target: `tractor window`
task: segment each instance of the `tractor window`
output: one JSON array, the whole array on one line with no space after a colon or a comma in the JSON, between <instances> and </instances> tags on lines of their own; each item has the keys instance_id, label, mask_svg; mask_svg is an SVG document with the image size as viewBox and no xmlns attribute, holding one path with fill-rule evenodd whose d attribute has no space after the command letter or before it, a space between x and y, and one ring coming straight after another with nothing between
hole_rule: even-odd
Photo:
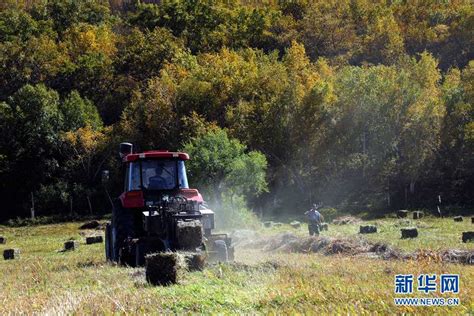
<instances>
[{"instance_id":1,"label":"tractor window","mask_svg":"<svg viewBox=\"0 0 474 316\"><path fill-rule=\"evenodd\" d=\"M176 188L177 172L177 165L175 160L142 160L142 179L143 187L150 190L171 190Z\"/></svg>"},{"instance_id":2,"label":"tractor window","mask_svg":"<svg viewBox=\"0 0 474 316\"><path fill-rule=\"evenodd\" d=\"M139 164L137 163L129 163L126 168L125 189L126 191L139 190L140 190L140 179Z\"/></svg>"},{"instance_id":3,"label":"tractor window","mask_svg":"<svg viewBox=\"0 0 474 316\"><path fill-rule=\"evenodd\" d=\"M180 188L186 189L189 188L186 172L185 164L184 161L180 160L178 162L178 170L179 184Z\"/></svg>"}]
</instances>

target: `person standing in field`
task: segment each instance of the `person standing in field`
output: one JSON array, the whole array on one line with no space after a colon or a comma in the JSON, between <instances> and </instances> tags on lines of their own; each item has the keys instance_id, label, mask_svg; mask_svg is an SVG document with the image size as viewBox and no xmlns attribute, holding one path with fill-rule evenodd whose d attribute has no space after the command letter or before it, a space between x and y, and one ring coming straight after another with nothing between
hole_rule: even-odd
<instances>
[{"instance_id":1,"label":"person standing in field","mask_svg":"<svg viewBox=\"0 0 474 316\"><path fill-rule=\"evenodd\" d=\"M319 235L320 231L320 226L324 219L322 215L318 210L318 205L314 204L313 203L313 207L308 211L304 213L306 216L308 221L308 225L309 235L311 236L315 235Z\"/></svg>"}]
</instances>

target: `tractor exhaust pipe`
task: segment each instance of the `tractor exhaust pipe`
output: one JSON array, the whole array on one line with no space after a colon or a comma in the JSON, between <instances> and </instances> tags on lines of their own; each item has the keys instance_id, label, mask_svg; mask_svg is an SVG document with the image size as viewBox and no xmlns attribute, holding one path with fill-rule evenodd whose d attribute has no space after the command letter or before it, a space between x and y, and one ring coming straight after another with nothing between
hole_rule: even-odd
<instances>
[{"instance_id":1,"label":"tractor exhaust pipe","mask_svg":"<svg viewBox=\"0 0 474 316\"><path fill-rule=\"evenodd\" d=\"M119 154L121 159L122 159L126 156L133 153L133 146L132 144L127 142L122 142L124 143L120 143Z\"/></svg>"}]
</instances>

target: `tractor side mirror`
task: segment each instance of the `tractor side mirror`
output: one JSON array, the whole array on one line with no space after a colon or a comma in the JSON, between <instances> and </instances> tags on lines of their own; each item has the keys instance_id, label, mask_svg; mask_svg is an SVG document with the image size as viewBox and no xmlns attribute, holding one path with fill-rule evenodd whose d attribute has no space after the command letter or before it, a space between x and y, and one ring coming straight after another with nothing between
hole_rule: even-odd
<instances>
[{"instance_id":1,"label":"tractor side mirror","mask_svg":"<svg viewBox=\"0 0 474 316\"><path fill-rule=\"evenodd\" d=\"M108 184L108 183L110 179L110 175L109 170L102 170L101 179L102 184L104 184L104 185Z\"/></svg>"}]
</instances>

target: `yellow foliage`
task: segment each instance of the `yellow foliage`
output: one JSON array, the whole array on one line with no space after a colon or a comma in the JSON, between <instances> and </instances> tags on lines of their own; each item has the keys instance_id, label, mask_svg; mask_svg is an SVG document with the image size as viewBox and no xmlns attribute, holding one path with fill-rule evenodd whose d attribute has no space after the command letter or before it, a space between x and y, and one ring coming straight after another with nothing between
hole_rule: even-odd
<instances>
[{"instance_id":1,"label":"yellow foliage","mask_svg":"<svg viewBox=\"0 0 474 316\"><path fill-rule=\"evenodd\" d=\"M66 41L69 46L69 49L75 57L83 54L100 53L110 57L116 53L116 35L111 31L110 26L104 25L98 26L86 24L80 24L73 27L67 31L66 37Z\"/></svg>"},{"instance_id":2,"label":"yellow foliage","mask_svg":"<svg viewBox=\"0 0 474 316\"><path fill-rule=\"evenodd\" d=\"M63 135L63 139L74 148L77 153L84 153L88 154L92 153L98 149L98 147L102 145L105 139L105 135L103 131L96 130L90 126L86 126L75 131L68 131Z\"/></svg>"}]
</instances>

